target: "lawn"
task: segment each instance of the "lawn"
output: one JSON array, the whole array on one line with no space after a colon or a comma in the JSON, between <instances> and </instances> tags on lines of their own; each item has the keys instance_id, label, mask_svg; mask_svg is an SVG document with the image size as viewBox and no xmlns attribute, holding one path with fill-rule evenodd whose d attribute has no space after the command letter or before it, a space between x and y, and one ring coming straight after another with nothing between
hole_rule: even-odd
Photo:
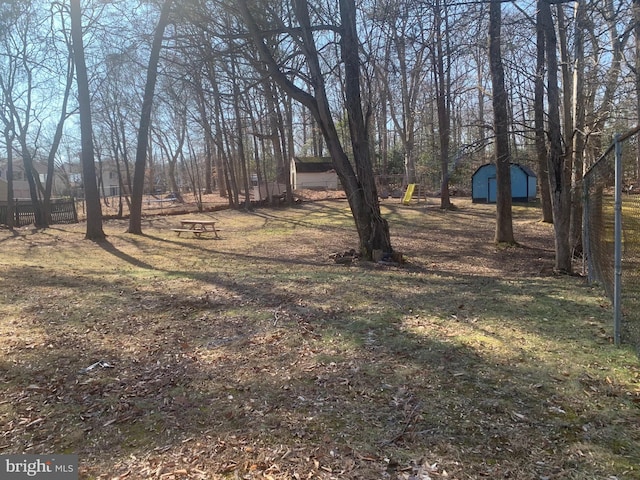
<instances>
[{"instance_id":1,"label":"lawn","mask_svg":"<svg viewBox=\"0 0 640 480\"><path fill-rule=\"evenodd\" d=\"M539 208L514 206L514 227L518 248L493 244L495 207L457 199L457 211L440 211L435 203L406 206L387 200L382 209L390 224L394 248L404 254L405 264L360 262L336 264L331 256L358 246L345 200L307 202L289 209L229 210L189 215L218 218L221 239L174 234L179 216L145 217L142 236L127 235L124 219L104 222L108 242L97 244L84 240L84 224L45 229L0 230L0 351L0 453L78 453L81 479L484 479L640 479L640 369L634 351L611 345L611 307L600 288L588 285L582 277L553 275L553 227L539 222Z\"/></svg>"}]
</instances>

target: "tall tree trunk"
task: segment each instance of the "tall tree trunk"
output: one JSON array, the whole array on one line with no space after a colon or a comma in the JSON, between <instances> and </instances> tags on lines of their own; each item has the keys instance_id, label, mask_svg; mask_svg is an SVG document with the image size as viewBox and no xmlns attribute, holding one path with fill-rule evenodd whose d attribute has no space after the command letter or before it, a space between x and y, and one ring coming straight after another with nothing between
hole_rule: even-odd
<instances>
[{"instance_id":1,"label":"tall tree trunk","mask_svg":"<svg viewBox=\"0 0 640 480\"><path fill-rule=\"evenodd\" d=\"M67 68L68 68L60 115L53 138L53 141L48 153L47 164L47 174L45 186L44 201L44 208L47 213L48 220L50 216L50 204L55 174L55 157L62 139L64 126L65 122L69 115L67 111L67 107L74 75L74 65L73 56L70 49Z\"/></svg>"},{"instance_id":2,"label":"tall tree trunk","mask_svg":"<svg viewBox=\"0 0 640 480\"><path fill-rule=\"evenodd\" d=\"M42 202L36 179L38 174L33 163L33 157L28 145L26 137L22 133L19 135L19 139L21 146L21 151L25 174L29 188L32 206L34 211L35 226L39 228L47 228L49 225Z\"/></svg>"},{"instance_id":3,"label":"tall tree trunk","mask_svg":"<svg viewBox=\"0 0 640 480\"><path fill-rule=\"evenodd\" d=\"M480 146L479 149L480 158L484 161L486 148L486 130L484 105L485 99L485 90L483 86L485 73L484 72L484 66L481 59L484 55L480 47L478 47L477 52L474 52L477 66L477 82L478 122L478 141Z\"/></svg>"},{"instance_id":4,"label":"tall tree trunk","mask_svg":"<svg viewBox=\"0 0 640 480\"><path fill-rule=\"evenodd\" d=\"M4 136L6 147L7 171L7 216L6 221L9 229L13 229L15 226L15 206L14 199L13 176L13 140L15 136L12 122L8 121L5 126L4 131Z\"/></svg>"},{"instance_id":5,"label":"tall tree trunk","mask_svg":"<svg viewBox=\"0 0 640 480\"><path fill-rule=\"evenodd\" d=\"M424 69L426 44L408 54L407 45L416 45L406 35L406 31L400 29L404 29L406 20L402 20L400 28L392 24L392 41L397 53L398 65L393 67L399 69L398 73L400 85L400 95L401 115L396 114L393 101L386 104L382 100L381 108L388 106L391 116L404 149L405 182L410 183L416 183L417 179L416 172L416 126L416 103L421 93L424 82L422 78ZM389 85L389 76L386 70L390 68L390 44L385 51L385 61L381 68L378 68L378 72L385 85L383 96L391 96L391 89ZM408 65L408 59L412 60L413 66ZM404 8L401 3L399 8Z\"/></svg>"},{"instance_id":6,"label":"tall tree trunk","mask_svg":"<svg viewBox=\"0 0 640 480\"><path fill-rule=\"evenodd\" d=\"M515 244L512 222L512 200L508 125L509 121L507 102L507 94L504 82L504 72L501 53L501 2L497 0L492 0L490 4L489 35L489 60L493 92L492 99L494 115L497 194L496 201L497 212L495 242Z\"/></svg>"},{"instance_id":7,"label":"tall tree trunk","mask_svg":"<svg viewBox=\"0 0 640 480\"><path fill-rule=\"evenodd\" d=\"M585 61L584 55L585 10L584 0L578 0L575 4L575 13L574 64L572 98L572 116L574 120L572 141L573 161L571 186L572 190L572 214L570 230L570 243L574 256L583 252L582 238L583 194L582 188L585 165L584 161L585 139L585 117L584 84L584 67Z\"/></svg>"},{"instance_id":8,"label":"tall tree trunk","mask_svg":"<svg viewBox=\"0 0 640 480\"><path fill-rule=\"evenodd\" d=\"M124 177L121 177L120 182L125 187L124 191L121 187L121 192L125 193L126 202L130 210L131 201L132 183L133 185L132 177L130 157L129 153L130 149L126 135L126 129L124 120L124 116L118 107L118 118L119 140L122 156L124 171Z\"/></svg>"},{"instance_id":9,"label":"tall tree trunk","mask_svg":"<svg viewBox=\"0 0 640 480\"><path fill-rule=\"evenodd\" d=\"M545 89L544 84L546 65L546 53L545 36L541 16L540 9L537 9L536 20L536 46L537 50L536 59L536 72L534 90L534 118L535 142L537 163L538 185L540 189L540 195L542 211L542 221L546 223L553 223L553 218L548 170L548 153L545 129Z\"/></svg>"},{"instance_id":10,"label":"tall tree trunk","mask_svg":"<svg viewBox=\"0 0 640 480\"><path fill-rule=\"evenodd\" d=\"M565 157L568 162L573 163L573 152L569 145L571 143L573 130L572 89L572 79L570 69L570 62L567 41L567 30L566 19L563 7L560 3L556 5L558 22L558 36L559 44L562 93L562 114L564 138L567 147L565 151Z\"/></svg>"},{"instance_id":11,"label":"tall tree trunk","mask_svg":"<svg viewBox=\"0 0 640 480\"><path fill-rule=\"evenodd\" d=\"M378 80L379 84L378 88L380 101L379 107L377 110L377 119L376 124L378 132L379 142L379 148L380 162L378 172L385 176L389 173L388 169L389 161L389 134L387 124L387 120L390 109L389 105L391 97L387 87L388 81L386 78L389 73L381 71L375 76ZM385 50L384 65L389 64L390 49L388 45ZM384 188L388 191L388 180L385 180Z\"/></svg>"},{"instance_id":12,"label":"tall tree trunk","mask_svg":"<svg viewBox=\"0 0 640 480\"><path fill-rule=\"evenodd\" d=\"M169 15L173 0L164 0L153 38L142 105L141 114L137 138L137 143L130 211L130 218L128 232L134 234L142 234L142 205L144 189L146 160L149 141L149 132L155 87L157 78L157 71L164 33L166 27L168 23Z\"/></svg>"},{"instance_id":13,"label":"tall tree trunk","mask_svg":"<svg viewBox=\"0 0 640 480\"><path fill-rule=\"evenodd\" d=\"M216 155L215 159L217 182L220 196L228 198L229 207L233 207L237 204L231 191L231 181L229 177L229 168L230 162L228 158L228 151L225 144L224 132L228 131L223 112L216 70L214 62L207 62L206 68L207 78L211 87L213 95L213 120L215 125L214 142L216 149Z\"/></svg>"},{"instance_id":14,"label":"tall tree trunk","mask_svg":"<svg viewBox=\"0 0 640 480\"><path fill-rule=\"evenodd\" d=\"M239 163L242 186L244 193L244 209L249 210L251 205L250 200L250 195L249 178L247 168L247 161L245 149L244 126L241 116L240 103L240 91L237 83L234 83L233 89L234 93L233 98L233 105L235 117L235 123L237 139L236 145L237 153L237 158ZM235 75L235 65L232 65L232 71Z\"/></svg>"},{"instance_id":15,"label":"tall tree trunk","mask_svg":"<svg viewBox=\"0 0 640 480\"><path fill-rule=\"evenodd\" d=\"M186 110L183 115L179 119L180 125L176 125L177 144L175 144L175 148L172 147L173 143L165 132L158 132L157 137L157 142L166 159L168 165L167 174L167 179L171 192L178 196L179 201L182 201L181 189L178 180L178 163L181 152L184 146L186 135Z\"/></svg>"},{"instance_id":16,"label":"tall tree trunk","mask_svg":"<svg viewBox=\"0 0 640 480\"><path fill-rule=\"evenodd\" d=\"M295 149L295 145L293 121L293 98L285 94L283 98L284 110L284 118L287 122L281 124L281 142L283 146L283 154L286 182L291 188L287 190L288 194L293 188L291 184L291 167L293 160ZM317 156L322 156L322 139L315 140L319 135L315 126L313 131L314 141L314 145L318 145ZM293 192L291 191L291 198L287 200L293 202ZM286 124L286 128L282 127Z\"/></svg>"},{"instance_id":17,"label":"tall tree trunk","mask_svg":"<svg viewBox=\"0 0 640 480\"><path fill-rule=\"evenodd\" d=\"M640 0L633 0L633 16L634 26L635 48L635 72L634 70L635 78L636 104L637 121L640 123ZM636 183L635 188L640 188L640 141L637 142L636 161Z\"/></svg>"},{"instance_id":18,"label":"tall tree trunk","mask_svg":"<svg viewBox=\"0 0 640 480\"><path fill-rule=\"evenodd\" d=\"M434 51L434 74L436 82L438 126L438 137L440 145L441 186L440 191L440 209L446 209L451 208L451 204L449 190L449 174L448 169L451 128L450 110L448 98L449 90L449 83L445 75L444 62L444 55L442 41L443 31L442 33L440 0L436 0L434 7L434 14L436 34L436 43Z\"/></svg>"},{"instance_id":19,"label":"tall tree trunk","mask_svg":"<svg viewBox=\"0 0 640 480\"><path fill-rule=\"evenodd\" d=\"M266 128L270 130L270 139L276 163L276 182L285 183L286 193L286 200L290 205L293 201L293 195L290 174L290 163L287 159L286 153L286 143L285 122L282 114L281 109L277 108L278 102L278 92L268 80L266 76L263 84L263 88L266 100L268 116L268 125ZM265 178L265 181L269 180Z\"/></svg>"},{"instance_id":20,"label":"tall tree trunk","mask_svg":"<svg viewBox=\"0 0 640 480\"><path fill-rule=\"evenodd\" d=\"M303 44L313 91L311 94L295 85L281 70L265 43L255 19L251 13L246 0L238 0L239 7L253 41L272 78L290 95L308 108L312 113L322 131L336 171L346 192L360 241L360 251L364 258L371 258L373 250L392 251L387 221L381 217L368 144L368 138L360 100L358 40L355 23L355 4L353 0L340 0L340 13L342 22L340 47L345 67L345 95L355 166L354 170L344 150L330 110L319 58L310 21L307 0L298 0L294 2L295 15L300 25L300 40Z\"/></svg>"},{"instance_id":21,"label":"tall tree trunk","mask_svg":"<svg viewBox=\"0 0 640 480\"><path fill-rule=\"evenodd\" d=\"M538 0L538 6L545 36L547 63L547 89L549 150L548 155L548 165L555 238L555 268L558 272L567 273L572 273L572 257L569 238L570 230L571 206L571 190L570 186L571 174L571 165L566 159L563 144L559 111L560 107L558 80L557 41L549 1L545 0Z\"/></svg>"},{"instance_id":22,"label":"tall tree trunk","mask_svg":"<svg viewBox=\"0 0 640 480\"><path fill-rule=\"evenodd\" d=\"M237 144L231 140L233 140L230 132L226 127L223 131L227 133L224 135L226 156L225 159L225 173L227 177L226 181L229 189L229 197L233 203L229 204L233 207L238 206L240 202L239 197L239 188L237 171L238 157Z\"/></svg>"},{"instance_id":23,"label":"tall tree trunk","mask_svg":"<svg viewBox=\"0 0 640 480\"><path fill-rule=\"evenodd\" d=\"M91 114L90 101L91 97L89 89L87 72L85 63L82 32L80 0L71 0L70 4L71 24L71 31L73 43L73 51L76 68L76 78L78 90L78 101L79 105L82 153L82 168L87 212L86 239L97 241L104 240L105 236L102 225L102 214L99 194L96 177Z\"/></svg>"},{"instance_id":24,"label":"tall tree trunk","mask_svg":"<svg viewBox=\"0 0 640 480\"><path fill-rule=\"evenodd\" d=\"M355 196L352 208L354 215L359 215L360 221L355 221L360 235L360 251L367 258L371 258L373 249L378 249L387 252L392 252L388 223L381 215L371 158L371 150L369 146L369 137L362 109L360 82L360 72L359 43L356 28L356 9L354 0L340 0L340 12L342 23L341 53L345 66L345 96L353 151L358 179L356 191L359 195Z\"/></svg>"},{"instance_id":25,"label":"tall tree trunk","mask_svg":"<svg viewBox=\"0 0 640 480\"><path fill-rule=\"evenodd\" d=\"M198 70L195 74L194 88L196 95L196 101L198 109L199 118L199 122L202 126L204 133L205 161L204 169L205 181L205 194L213 194L213 162L214 142L211 123L209 118L209 114L206 108L206 103L201 73Z\"/></svg>"}]
</instances>

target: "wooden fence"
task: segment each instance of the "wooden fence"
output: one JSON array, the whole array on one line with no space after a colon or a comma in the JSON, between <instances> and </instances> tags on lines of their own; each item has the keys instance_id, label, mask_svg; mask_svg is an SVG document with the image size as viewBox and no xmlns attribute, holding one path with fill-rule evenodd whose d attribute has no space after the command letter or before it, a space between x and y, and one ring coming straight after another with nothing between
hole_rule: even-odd
<instances>
[{"instance_id":1,"label":"wooden fence","mask_svg":"<svg viewBox=\"0 0 640 480\"><path fill-rule=\"evenodd\" d=\"M78 218L74 199L52 199L50 205L49 220L48 224L63 224L78 223ZM15 207L14 226L19 227L35 223L35 215L33 206L31 200L14 200ZM5 201L0 207L0 225L7 225L7 221L8 207Z\"/></svg>"}]
</instances>

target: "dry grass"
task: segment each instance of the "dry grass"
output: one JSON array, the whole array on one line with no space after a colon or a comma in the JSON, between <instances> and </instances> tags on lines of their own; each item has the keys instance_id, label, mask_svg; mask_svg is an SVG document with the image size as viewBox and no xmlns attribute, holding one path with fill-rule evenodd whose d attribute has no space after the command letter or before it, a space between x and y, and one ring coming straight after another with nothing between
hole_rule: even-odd
<instances>
[{"instance_id":1,"label":"dry grass","mask_svg":"<svg viewBox=\"0 0 640 480\"><path fill-rule=\"evenodd\" d=\"M0 231L2 287L0 294L0 416L2 453L79 453L82 478L441 479L511 478L526 479L639 479L640 372L633 352L610 345L610 307L601 294L578 277L554 277L551 227L537 222L537 208L515 207L515 229L520 248L493 246L494 208L458 200L458 211L445 212L424 203L406 208L393 201L383 204L395 245L409 260L405 265L356 264L349 266L333 264L328 255L357 245L346 201L309 202L291 209L203 213L219 218L222 240L177 237L170 230L178 217L147 217L143 236L126 235L126 221L106 221L107 243L96 244L83 240L83 224L43 230Z\"/></svg>"}]
</instances>

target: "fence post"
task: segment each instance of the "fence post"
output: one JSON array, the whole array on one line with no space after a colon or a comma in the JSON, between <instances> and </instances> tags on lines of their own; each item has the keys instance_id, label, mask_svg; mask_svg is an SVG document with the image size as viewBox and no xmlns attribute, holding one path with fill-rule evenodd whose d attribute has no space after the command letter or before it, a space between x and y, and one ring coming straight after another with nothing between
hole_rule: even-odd
<instances>
[{"instance_id":1,"label":"fence post","mask_svg":"<svg viewBox=\"0 0 640 480\"><path fill-rule=\"evenodd\" d=\"M76 207L76 201L75 197L71 197L71 201L73 216L74 223L78 223L78 217Z\"/></svg>"},{"instance_id":2,"label":"fence post","mask_svg":"<svg viewBox=\"0 0 640 480\"><path fill-rule=\"evenodd\" d=\"M16 227L20 227L20 225L19 204L18 199L14 199L14 226Z\"/></svg>"},{"instance_id":3,"label":"fence post","mask_svg":"<svg viewBox=\"0 0 640 480\"><path fill-rule=\"evenodd\" d=\"M614 305L614 341L615 345L620 345L621 339L621 312L622 308L621 304L622 256L622 146L620 140L620 134L616 134L614 138L615 146L615 182L614 215L614 297L613 301Z\"/></svg>"}]
</instances>

